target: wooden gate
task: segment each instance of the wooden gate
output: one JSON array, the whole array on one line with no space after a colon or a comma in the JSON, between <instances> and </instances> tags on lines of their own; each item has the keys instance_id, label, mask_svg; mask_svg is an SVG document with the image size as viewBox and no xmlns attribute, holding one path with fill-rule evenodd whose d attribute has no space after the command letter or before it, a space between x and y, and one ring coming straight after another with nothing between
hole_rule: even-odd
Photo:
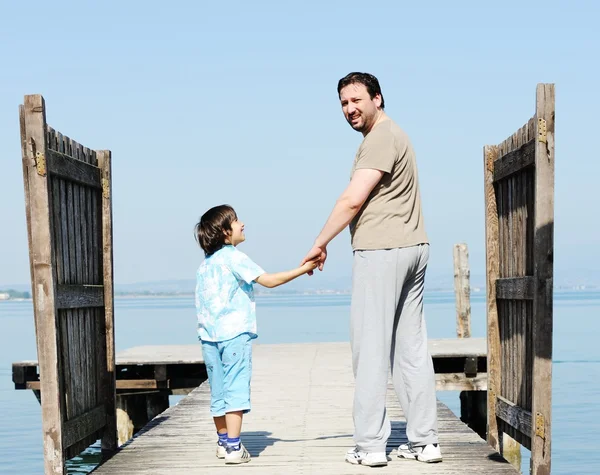
<instances>
[{"instance_id":1,"label":"wooden gate","mask_svg":"<svg viewBox=\"0 0 600 475\"><path fill-rule=\"evenodd\" d=\"M502 433L506 434L531 451L531 472L535 474L549 474L551 457L552 330L553 322L553 246L554 208L554 123L555 109L554 84L539 84L537 88L535 116L513 135L497 146L485 146L484 152L486 219L488 354L488 442L502 453Z\"/></svg>"},{"instance_id":2,"label":"wooden gate","mask_svg":"<svg viewBox=\"0 0 600 475\"><path fill-rule=\"evenodd\" d=\"M42 407L45 474L65 474L65 460L76 455L101 437L103 451L116 450L115 377L113 294L111 177L111 152L90 150L47 125L44 98L39 95L28 95L20 109L23 168L30 260Z\"/></svg>"}]
</instances>

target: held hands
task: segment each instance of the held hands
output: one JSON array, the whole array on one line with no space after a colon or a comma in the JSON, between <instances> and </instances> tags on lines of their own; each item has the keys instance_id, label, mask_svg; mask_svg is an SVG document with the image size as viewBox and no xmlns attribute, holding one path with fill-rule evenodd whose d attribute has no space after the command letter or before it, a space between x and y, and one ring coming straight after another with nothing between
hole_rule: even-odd
<instances>
[{"instance_id":1,"label":"held hands","mask_svg":"<svg viewBox=\"0 0 600 475\"><path fill-rule=\"evenodd\" d=\"M301 266L301 268L304 272L305 273L311 273L312 275L312 272L315 268L319 266L319 261L318 259L314 259L309 261L308 261Z\"/></svg>"},{"instance_id":2,"label":"held hands","mask_svg":"<svg viewBox=\"0 0 600 475\"><path fill-rule=\"evenodd\" d=\"M315 268L318 267L321 272L324 266L325 261L327 257L327 250L325 246L314 246L306 255L301 263L301 267L305 265L309 262L316 262L317 265L308 270L308 275L312 275Z\"/></svg>"}]
</instances>

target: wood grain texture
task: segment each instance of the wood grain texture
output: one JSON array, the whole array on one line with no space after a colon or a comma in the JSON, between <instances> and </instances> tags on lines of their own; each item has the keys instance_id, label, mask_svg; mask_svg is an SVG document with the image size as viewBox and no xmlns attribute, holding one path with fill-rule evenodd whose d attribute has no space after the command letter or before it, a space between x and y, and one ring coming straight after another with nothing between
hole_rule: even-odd
<instances>
[{"instance_id":1,"label":"wood grain texture","mask_svg":"<svg viewBox=\"0 0 600 475\"><path fill-rule=\"evenodd\" d=\"M254 459L242 467L231 467L215 457L216 442L214 425L209 411L210 393L208 384L203 384L180 402L155 418L131 441L93 473L97 475L117 474L122 475L144 474L235 473L241 471L259 474L327 474L344 475L370 472L370 468L351 465L344 461L344 453L353 446L352 436L353 432L352 412L354 384L348 343L318 343L312 344L257 345L254 349L252 392L252 411L245 418L241 438ZM439 430L444 459L441 464L426 464L397 458L395 448L406 441L404 417L390 383L387 400L388 414L392 421L392 435L388 441L389 465L375 471L380 474L410 473L415 474L514 474L518 473L512 466L504 461L474 432L464 424L442 403L438 403Z\"/></svg>"},{"instance_id":2,"label":"wood grain texture","mask_svg":"<svg viewBox=\"0 0 600 475\"><path fill-rule=\"evenodd\" d=\"M555 89L553 84L538 84L536 100L537 136L541 135L539 119L544 120L546 141L537 140L536 145L535 205L534 276L536 289L533 305L533 415L535 423L532 438L532 447L531 470L534 475L546 475L551 473L551 424L553 301L554 209L554 175Z\"/></svg>"}]
</instances>

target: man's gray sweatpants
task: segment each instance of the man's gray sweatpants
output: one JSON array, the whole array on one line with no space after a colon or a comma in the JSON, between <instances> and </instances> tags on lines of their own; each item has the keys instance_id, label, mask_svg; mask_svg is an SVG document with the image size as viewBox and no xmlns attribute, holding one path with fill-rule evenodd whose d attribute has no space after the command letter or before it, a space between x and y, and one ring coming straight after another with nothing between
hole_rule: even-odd
<instances>
[{"instance_id":1,"label":"man's gray sweatpants","mask_svg":"<svg viewBox=\"0 0 600 475\"><path fill-rule=\"evenodd\" d=\"M406 432L409 441L416 445L438 443L435 380L432 361L427 344L427 334L423 310L424 279L429 255L429 244L424 244L405 248L354 252L350 334L355 380L355 391L353 415L355 428L354 440L359 450L370 452L384 452L391 432L391 425L386 413L386 396L389 371L391 366L392 379L396 393L407 420Z\"/></svg>"}]
</instances>

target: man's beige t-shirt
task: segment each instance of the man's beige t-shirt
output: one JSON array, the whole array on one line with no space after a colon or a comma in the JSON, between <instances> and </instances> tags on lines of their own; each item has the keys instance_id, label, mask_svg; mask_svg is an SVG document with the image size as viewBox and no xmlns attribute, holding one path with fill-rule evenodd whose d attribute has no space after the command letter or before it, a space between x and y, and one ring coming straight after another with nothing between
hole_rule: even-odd
<instances>
[{"instance_id":1,"label":"man's beige t-shirt","mask_svg":"<svg viewBox=\"0 0 600 475\"><path fill-rule=\"evenodd\" d=\"M382 179L376 186L357 215L350 224L353 250L377 250L407 247L429 242L428 241L424 225L418 181L418 175L415 154L411 143L406 133L390 119L386 119L375 126L364 139L357 152L352 169L352 176L357 169L376 169L384 172Z\"/></svg>"}]
</instances>

